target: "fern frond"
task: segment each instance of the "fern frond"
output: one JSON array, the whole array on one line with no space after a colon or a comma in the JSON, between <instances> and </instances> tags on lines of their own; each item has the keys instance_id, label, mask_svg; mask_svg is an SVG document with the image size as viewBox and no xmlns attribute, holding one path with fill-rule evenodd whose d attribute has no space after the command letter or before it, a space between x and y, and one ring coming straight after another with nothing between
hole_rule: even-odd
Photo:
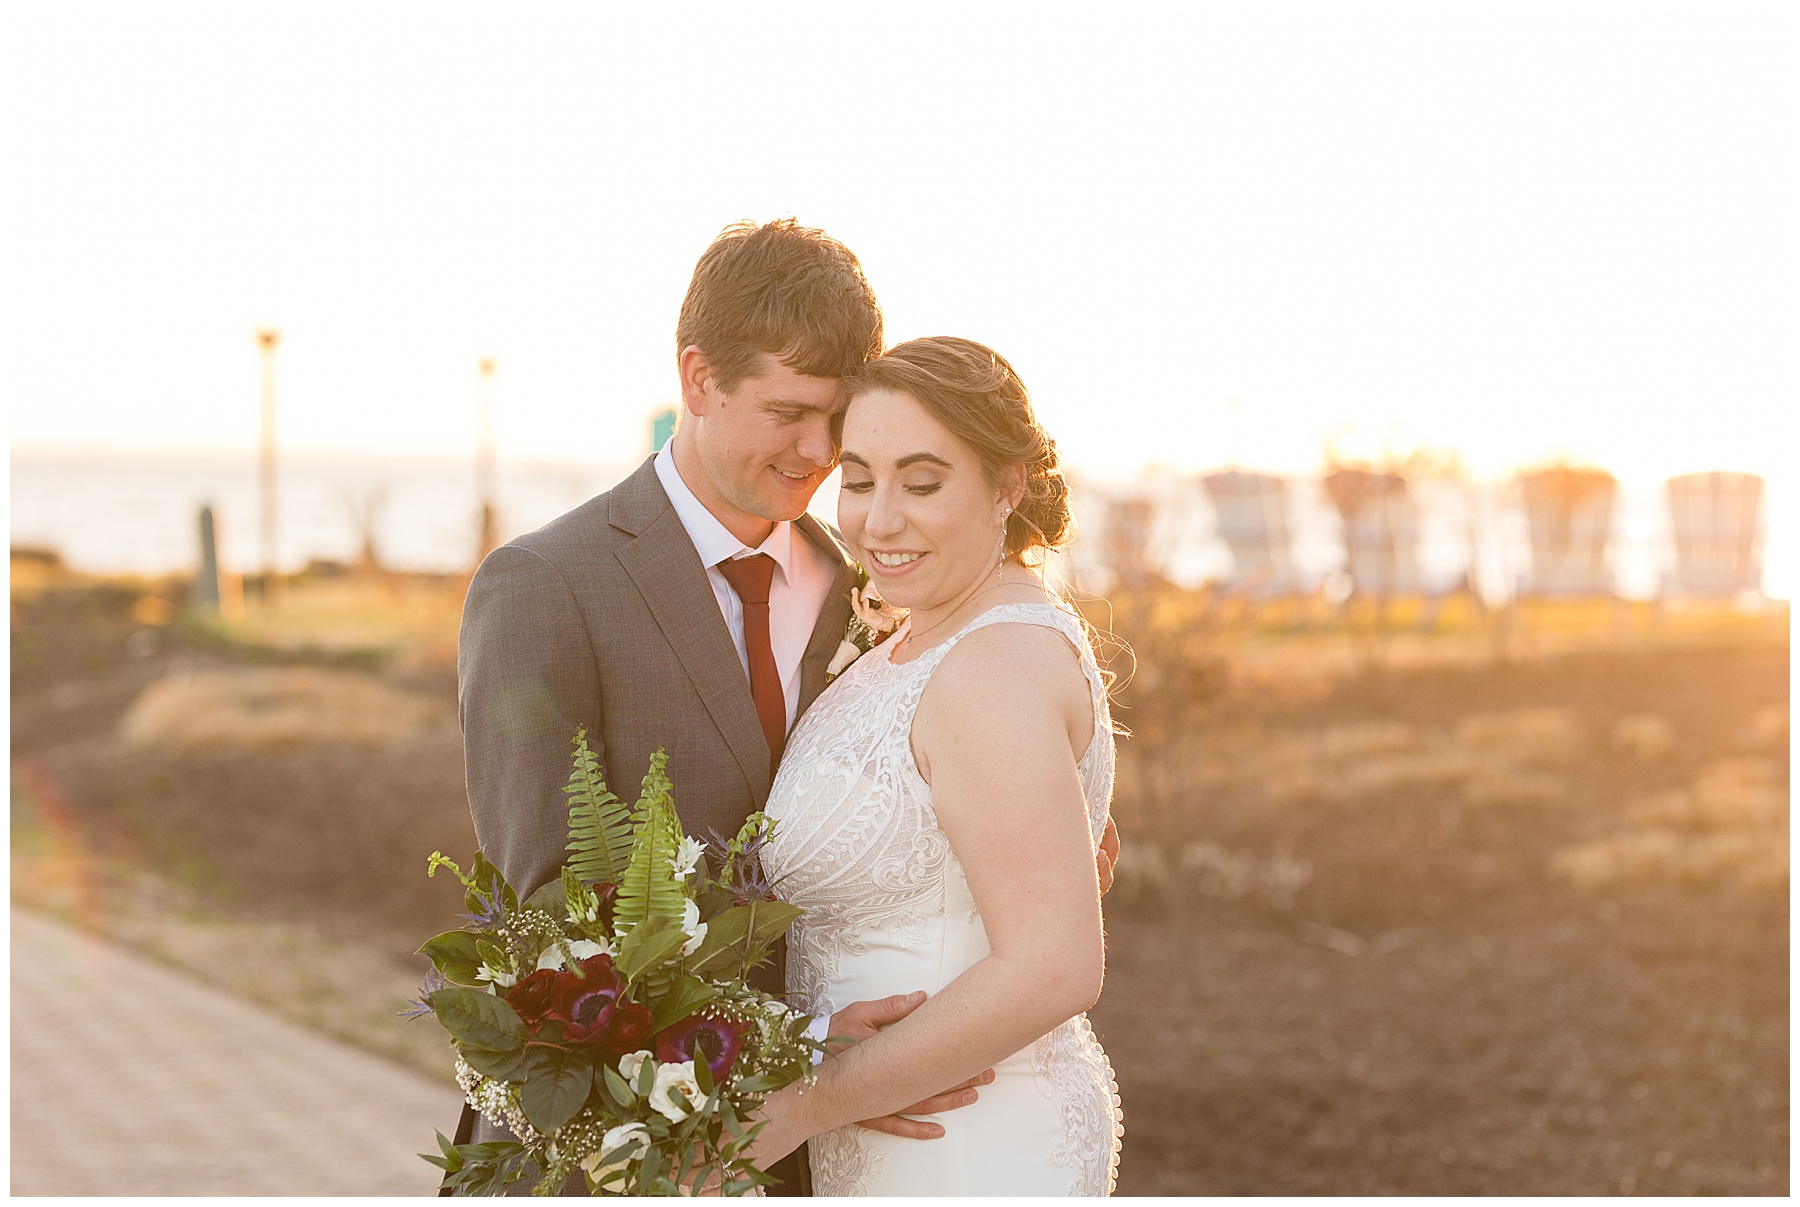
<instances>
[{"instance_id":1,"label":"fern frond","mask_svg":"<svg viewBox=\"0 0 1800 1207\"><path fill-rule=\"evenodd\" d=\"M672 801L671 786L666 773L667 753L660 749L653 755L636 809L638 824L636 838L624 875L614 913L615 926L620 935L646 919L657 918L678 924L683 917L685 896L682 884L674 878L673 861L684 836Z\"/></svg>"},{"instance_id":2,"label":"fern frond","mask_svg":"<svg viewBox=\"0 0 1800 1207\"><path fill-rule=\"evenodd\" d=\"M563 790L569 797L569 867L583 883L622 883L635 839L636 822L632 809L608 790L601 774L598 759L587 744L584 725L571 742L574 748L572 772Z\"/></svg>"}]
</instances>

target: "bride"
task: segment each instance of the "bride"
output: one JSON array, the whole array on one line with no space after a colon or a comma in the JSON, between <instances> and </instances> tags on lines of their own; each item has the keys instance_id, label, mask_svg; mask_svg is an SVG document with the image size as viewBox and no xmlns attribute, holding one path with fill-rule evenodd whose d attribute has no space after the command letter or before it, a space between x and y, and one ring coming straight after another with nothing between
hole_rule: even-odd
<instances>
[{"instance_id":1,"label":"bride","mask_svg":"<svg viewBox=\"0 0 1800 1207\"><path fill-rule=\"evenodd\" d=\"M1036 566L1069 532L1067 486L1018 376L999 354L963 338L928 338L897 345L851 382L843 438L839 526L882 598L911 612L898 634L851 665L806 714L788 742L767 810L780 822L764 861L782 896L807 910L789 935L787 984L796 1006L822 1016L853 1001L924 990L928 1000L900 1022L823 1064L814 1088L792 1087L769 1099L755 1157L764 1166L807 1141L817 1195L1110 1194L1123 1126L1110 1067L1084 1016L1101 991L1104 951L1095 850L1107 818L1115 751L1105 688L1081 620L1048 590ZM979 1084L990 1065L995 1075L973 1105L932 1116L944 1135L921 1143L854 1126L857 1120L903 1109L948 1084Z\"/></svg>"}]
</instances>

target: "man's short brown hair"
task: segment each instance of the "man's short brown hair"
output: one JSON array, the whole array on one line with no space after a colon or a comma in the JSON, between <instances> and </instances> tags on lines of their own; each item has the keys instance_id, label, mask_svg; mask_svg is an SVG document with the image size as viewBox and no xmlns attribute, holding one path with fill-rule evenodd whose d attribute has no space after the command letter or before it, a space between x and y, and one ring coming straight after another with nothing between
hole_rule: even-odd
<instances>
[{"instance_id":1,"label":"man's short brown hair","mask_svg":"<svg viewBox=\"0 0 1800 1207\"><path fill-rule=\"evenodd\" d=\"M727 226L701 256L682 306L677 332L677 353L692 345L704 351L721 389L729 390L754 372L759 353L770 353L799 374L844 378L883 350L883 323L879 306L855 256L844 245L817 229L803 227L790 217L759 225L746 221Z\"/></svg>"}]
</instances>

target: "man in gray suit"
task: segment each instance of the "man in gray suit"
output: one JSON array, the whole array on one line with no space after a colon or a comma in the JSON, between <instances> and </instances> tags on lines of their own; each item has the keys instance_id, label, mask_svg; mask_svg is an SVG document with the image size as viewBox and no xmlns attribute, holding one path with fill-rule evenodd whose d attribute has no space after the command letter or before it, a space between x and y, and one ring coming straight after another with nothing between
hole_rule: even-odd
<instances>
[{"instance_id":1,"label":"man in gray suit","mask_svg":"<svg viewBox=\"0 0 1800 1207\"><path fill-rule=\"evenodd\" d=\"M553 878L565 858L570 737L584 724L613 789L629 799L656 749L666 747L678 811L688 833L732 833L765 802L786 732L823 689L826 667L846 628L855 567L833 532L805 512L811 497L837 462L837 428L846 402L840 380L882 350L881 312L853 254L834 239L789 220L729 227L702 255L681 312L677 340L684 417L671 443L616 487L487 556L468 590L459 644L459 695L470 806L481 847L522 897ZM921 995L854 1004L832 1017L830 1033L863 1038L903 1017L924 999ZM927 1140L943 1133L938 1125L893 1115L863 1125ZM967 1105L984 1076L912 1108L917 1115ZM775 1167L787 1193L805 1193L804 1162L799 1169ZM477 1138L500 1138L483 1123ZM778 967L766 987L781 987Z\"/></svg>"}]
</instances>

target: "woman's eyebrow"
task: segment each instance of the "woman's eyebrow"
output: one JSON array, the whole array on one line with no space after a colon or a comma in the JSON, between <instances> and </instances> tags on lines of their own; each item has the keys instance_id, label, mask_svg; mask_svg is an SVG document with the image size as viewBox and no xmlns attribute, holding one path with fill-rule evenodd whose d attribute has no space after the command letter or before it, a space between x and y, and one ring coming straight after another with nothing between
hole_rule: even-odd
<instances>
[{"instance_id":1,"label":"woman's eyebrow","mask_svg":"<svg viewBox=\"0 0 1800 1207\"><path fill-rule=\"evenodd\" d=\"M904 469L913 464L921 462L929 462L947 469L953 468L950 462L930 452L918 452L899 459L895 462L896 469Z\"/></svg>"},{"instance_id":2,"label":"woman's eyebrow","mask_svg":"<svg viewBox=\"0 0 1800 1207\"><path fill-rule=\"evenodd\" d=\"M845 462L855 464L867 469L869 468L869 464L866 459L851 451L845 450L840 453L840 462Z\"/></svg>"}]
</instances>

